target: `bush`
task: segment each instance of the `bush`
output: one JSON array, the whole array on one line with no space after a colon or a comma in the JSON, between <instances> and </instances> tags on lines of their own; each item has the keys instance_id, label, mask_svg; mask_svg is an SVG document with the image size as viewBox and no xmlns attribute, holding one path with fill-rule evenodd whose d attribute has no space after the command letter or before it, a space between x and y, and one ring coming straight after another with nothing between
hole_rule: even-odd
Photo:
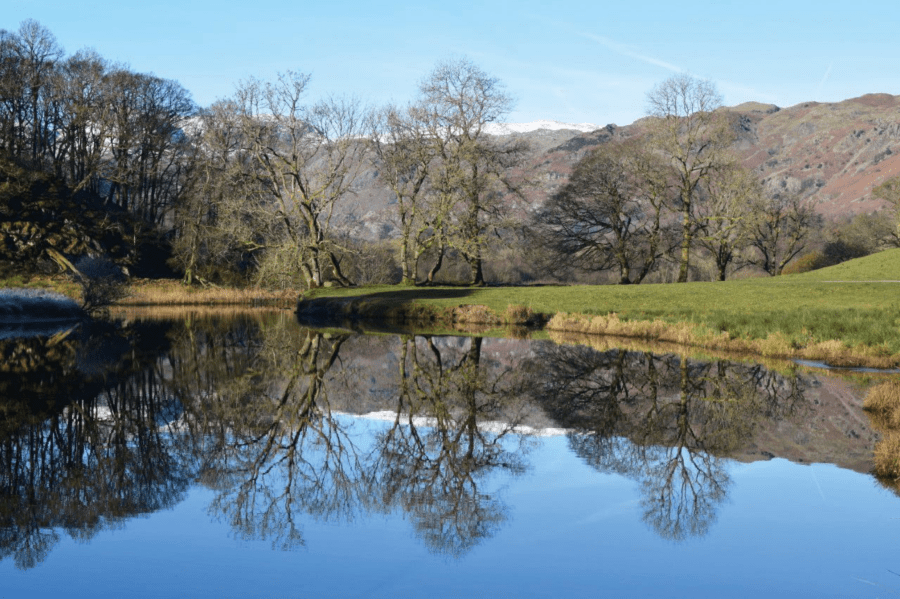
<instances>
[{"instance_id":1,"label":"bush","mask_svg":"<svg viewBox=\"0 0 900 599\"><path fill-rule=\"evenodd\" d=\"M389 242L358 242L353 245L352 249L341 256L344 273L350 280L359 285L396 284L400 282L402 273L397 257L397 249Z\"/></svg>"},{"instance_id":2,"label":"bush","mask_svg":"<svg viewBox=\"0 0 900 599\"><path fill-rule=\"evenodd\" d=\"M113 303L126 295L126 278L121 268L111 261L102 257L83 256L74 265L77 271L74 277L76 282L81 286L82 294L82 306L85 311L91 312L99 310Z\"/></svg>"},{"instance_id":3,"label":"bush","mask_svg":"<svg viewBox=\"0 0 900 599\"><path fill-rule=\"evenodd\" d=\"M822 250L808 253L786 266L782 274L797 274L836 265L852 259L863 257L871 253L864 247L848 243L842 240L837 240L826 243Z\"/></svg>"},{"instance_id":4,"label":"bush","mask_svg":"<svg viewBox=\"0 0 900 599\"><path fill-rule=\"evenodd\" d=\"M785 266L782 272L783 275L798 274L818 269L827 266L824 254L820 251L814 251L804 255Z\"/></svg>"},{"instance_id":5,"label":"bush","mask_svg":"<svg viewBox=\"0 0 900 599\"><path fill-rule=\"evenodd\" d=\"M896 481L900 480L900 429L900 385L900 381L889 381L871 388L864 402L864 409L872 414L875 427L884 429L882 439L875 445L875 474L882 478Z\"/></svg>"}]
</instances>

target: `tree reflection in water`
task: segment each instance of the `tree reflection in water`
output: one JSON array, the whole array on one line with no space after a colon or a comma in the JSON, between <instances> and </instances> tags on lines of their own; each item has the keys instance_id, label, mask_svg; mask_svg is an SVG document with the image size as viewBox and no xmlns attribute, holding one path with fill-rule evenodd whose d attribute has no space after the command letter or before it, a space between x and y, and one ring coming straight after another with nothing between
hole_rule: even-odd
<instances>
[{"instance_id":1,"label":"tree reflection in water","mask_svg":"<svg viewBox=\"0 0 900 599\"><path fill-rule=\"evenodd\" d=\"M189 332L173 352L175 387L179 396L194 398L186 404L185 424L198 459L202 459L201 479L218 493L210 509L226 519L243 538L269 539L275 547L286 549L304 543L300 525L301 513L320 520L350 519L363 512L384 512L400 509L410 517L431 550L458 556L492 533L506 517L504 504L481 489L480 481L497 468L515 474L525 470L521 452L505 449L506 440L517 421L507 417L500 430L485 431L480 425L485 419L511 415L512 379L503 372L493 376L482 366L481 339L473 339L461 356L444 356L432 338L406 338L400 344L399 376L395 395L385 401L394 415L392 426L376 435L372 448L360 447L350 419L334 411L330 392L346 393L345 380L360 375L352 366L354 351L341 359L349 335L328 335L307 330L290 335L284 328L274 327L236 342L228 331L216 339Z\"/></svg>"},{"instance_id":2,"label":"tree reflection in water","mask_svg":"<svg viewBox=\"0 0 900 599\"><path fill-rule=\"evenodd\" d=\"M287 549L304 544L297 516L301 511L323 520L352 517L358 500L359 451L347 429L331 412L325 376L336 360L347 335L329 336L308 331L292 336L282 327L269 327L238 340L227 330L222 338L208 337L200 341L193 331L188 336L189 345L174 352L181 356L174 377L179 394L192 399L186 406L189 440L202 463L201 480L217 493L209 509L227 520L243 539L268 539L275 548ZM210 378L211 369L218 374Z\"/></svg>"},{"instance_id":3,"label":"tree reflection in water","mask_svg":"<svg viewBox=\"0 0 900 599\"><path fill-rule=\"evenodd\" d=\"M483 340L418 336L369 338L308 330L277 321L245 319L102 327L92 334L1 341L0 388L5 396L0 421L0 560L12 556L19 568L32 568L47 556L63 532L83 541L127 518L175 505L196 480L215 492L209 511L228 522L240 538L266 540L281 550L303 545L303 518L325 521L346 520L368 513L403 513L432 552L458 557L497 532L508 517L507 506L491 484L493 475L517 476L527 469L527 452L532 442L519 428L537 410L573 432L568 437L573 450L597 470L630 476L640 482L645 520L663 537L679 540L707 532L730 485L723 458L746 445L760 420L787 416L803 406L804 383L796 373L777 374L757 365L687 360L667 355L535 343L533 360L505 365L485 355ZM376 378L363 364L392 364L396 374L372 383L376 392L362 398L359 381ZM368 413L374 405L389 421L374 431L345 412Z\"/></svg>"},{"instance_id":4,"label":"tree reflection in water","mask_svg":"<svg viewBox=\"0 0 900 599\"><path fill-rule=\"evenodd\" d=\"M756 364L694 361L676 356L617 350L599 352L585 346L546 346L529 369L546 373L535 386L535 397L556 420L574 431L569 437L573 450L594 468L635 478L640 482L645 521L663 537L677 541L705 534L715 520L717 506L725 499L730 481L723 459L747 444L752 438L756 426L763 420L785 418L803 407L805 384L796 372L782 375Z\"/></svg>"},{"instance_id":5,"label":"tree reflection in water","mask_svg":"<svg viewBox=\"0 0 900 599\"><path fill-rule=\"evenodd\" d=\"M519 382L508 371L482 368L482 338L472 338L466 351L455 361L443 355L432 337L407 338L402 341L399 363L399 392L391 428L378 434L374 450L369 457L367 486L371 495L386 508L399 507L409 514L427 546L434 552L460 556L484 539L493 535L507 517L506 506L497 498L482 491L482 482L492 471L499 470L515 475L525 471L523 436L513 434L521 415L522 396ZM516 435L518 451L507 447L507 438ZM485 426L487 420L496 423L489 431Z\"/></svg>"},{"instance_id":6,"label":"tree reflection in water","mask_svg":"<svg viewBox=\"0 0 900 599\"><path fill-rule=\"evenodd\" d=\"M0 342L3 357L0 378L4 401L0 434L0 560L12 555L18 568L32 568L45 559L60 537L57 529L82 542L129 517L170 507L181 500L191 478L179 462L166 429L179 413L179 403L165 393L159 371L144 364L164 349L165 341L156 331L140 327L121 329L95 323L91 331L48 338L9 339Z\"/></svg>"}]
</instances>

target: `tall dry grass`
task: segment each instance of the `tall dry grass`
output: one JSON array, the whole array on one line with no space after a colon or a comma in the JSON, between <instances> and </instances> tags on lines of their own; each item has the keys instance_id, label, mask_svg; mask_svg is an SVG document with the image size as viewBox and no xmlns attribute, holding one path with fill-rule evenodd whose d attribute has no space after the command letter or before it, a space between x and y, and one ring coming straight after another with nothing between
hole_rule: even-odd
<instances>
[{"instance_id":1,"label":"tall dry grass","mask_svg":"<svg viewBox=\"0 0 900 599\"><path fill-rule=\"evenodd\" d=\"M623 320L615 313L594 316L581 314L557 313L547 322L547 329L552 331L629 338L655 342L672 343L686 346L738 353L751 353L765 358L792 359L800 358L809 360L822 361L835 366L860 365L877 368L890 368L897 364L898 358L888 347L859 344L852 346L841 340L809 341L804 342L781 331L774 331L762 338L746 337L734 337L727 331L714 330L705 325L688 321L670 322L658 319L650 320Z\"/></svg>"},{"instance_id":2,"label":"tall dry grass","mask_svg":"<svg viewBox=\"0 0 900 599\"><path fill-rule=\"evenodd\" d=\"M893 380L872 387L864 400L863 408L870 413L874 426L882 431L883 437L876 445L874 455L876 475L883 479L887 479L896 483L900 483L900 380Z\"/></svg>"},{"instance_id":3,"label":"tall dry grass","mask_svg":"<svg viewBox=\"0 0 900 599\"><path fill-rule=\"evenodd\" d=\"M128 296L116 303L121 306L140 306L163 305L180 306L203 305L271 305L285 307L294 307L300 295L299 290L280 290L276 291L259 288L228 288L212 286L206 287L187 286L178 281L170 280L136 280L129 285Z\"/></svg>"}]
</instances>

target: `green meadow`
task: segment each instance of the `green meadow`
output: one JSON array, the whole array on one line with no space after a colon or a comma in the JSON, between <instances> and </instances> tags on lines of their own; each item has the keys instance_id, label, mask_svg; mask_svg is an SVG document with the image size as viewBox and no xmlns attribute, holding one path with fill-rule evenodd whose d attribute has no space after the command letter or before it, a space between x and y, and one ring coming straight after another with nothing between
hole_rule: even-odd
<instances>
[{"instance_id":1,"label":"green meadow","mask_svg":"<svg viewBox=\"0 0 900 599\"><path fill-rule=\"evenodd\" d=\"M730 339L761 340L775 336L792 349L802 349L827 341L839 341L847 348L867 348L869 353L900 358L900 249L894 249L819 270L801 274L717 282L620 286L461 287L404 288L387 286L319 289L306 294L304 299L329 298L350 298L357 313L373 313L378 306L415 312L430 308L438 312L468 305L481 305L502 318L511 306L521 306L545 315L576 314L585 317L615 315L622 321L659 321L673 325L692 325L695 336L712 336L725 332Z\"/></svg>"}]
</instances>

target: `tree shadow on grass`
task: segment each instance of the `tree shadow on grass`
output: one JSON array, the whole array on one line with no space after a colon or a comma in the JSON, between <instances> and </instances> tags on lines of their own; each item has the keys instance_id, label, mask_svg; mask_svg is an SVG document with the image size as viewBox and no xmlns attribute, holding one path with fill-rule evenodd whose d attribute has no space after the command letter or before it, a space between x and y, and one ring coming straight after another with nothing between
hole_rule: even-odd
<instances>
[{"instance_id":1,"label":"tree shadow on grass","mask_svg":"<svg viewBox=\"0 0 900 599\"><path fill-rule=\"evenodd\" d=\"M356 296L357 299L392 301L403 302L412 302L418 300L456 299L471 296L475 290L471 288L433 288L411 287Z\"/></svg>"},{"instance_id":2,"label":"tree shadow on grass","mask_svg":"<svg viewBox=\"0 0 900 599\"><path fill-rule=\"evenodd\" d=\"M347 297L326 297L303 300L297 306L296 315L301 325L318 327L325 326L335 326L354 329L359 321L374 322L389 321L392 325L407 324L411 321L420 324L429 322L434 323L441 321L439 309L423 306L415 306L416 302L450 299L457 300L473 295L473 288L420 288L416 287L377 292Z\"/></svg>"}]
</instances>

